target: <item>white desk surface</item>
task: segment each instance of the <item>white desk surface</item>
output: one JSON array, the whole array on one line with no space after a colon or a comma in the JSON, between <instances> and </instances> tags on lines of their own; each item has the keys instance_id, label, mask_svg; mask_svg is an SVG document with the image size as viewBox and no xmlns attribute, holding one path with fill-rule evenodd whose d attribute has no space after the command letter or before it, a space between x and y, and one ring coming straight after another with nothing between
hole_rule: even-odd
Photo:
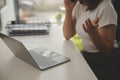
<instances>
[{"instance_id":1,"label":"white desk surface","mask_svg":"<svg viewBox=\"0 0 120 80\"><path fill-rule=\"evenodd\" d=\"M51 29L50 34L48 35L42 36L44 35L26 36L19 36L13 37L18 40L19 40L24 44L27 49L30 49L35 48L41 46L47 48L56 52L60 54L70 58L71 60L72 61L56 66L51 68L44 71L40 71L39 69L35 68L27 63L19 59L13 55L13 54L8 48L2 40L0 38L0 80L36 80L97 80L96 76L94 74L81 54L78 49L71 40L65 40L63 36L62 27L63 26L53 26Z\"/></svg>"}]
</instances>

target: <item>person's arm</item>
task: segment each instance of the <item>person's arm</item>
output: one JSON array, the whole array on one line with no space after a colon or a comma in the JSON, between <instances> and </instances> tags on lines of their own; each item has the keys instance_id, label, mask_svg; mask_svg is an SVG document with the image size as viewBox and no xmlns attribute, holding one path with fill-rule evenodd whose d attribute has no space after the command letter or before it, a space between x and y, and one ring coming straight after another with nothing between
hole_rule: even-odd
<instances>
[{"instance_id":1,"label":"person's arm","mask_svg":"<svg viewBox=\"0 0 120 80\"><path fill-rule=\"evenodd\" d=\"M64 2L66 10L65 18L63 26L63 33L66 40L68 40L76 34L75 27L76 22L76 18L72 16L72 12L73 8L75 5L76 4L69 0L64 0Z\"/></svg>"},{"instance_id":2,"label":"person's arm","mask_svg":"<svg viewBox=\"0 0 120 80\"><path fill-rule=\"evenodd\" d=\"M76 34L75 27L76 20L74 16L73 18L70 14L66 14L66 15L63 27L63 31L65 39L68 40Z\"/></svg>"},{"instance_id":3,"label":"person's arm","mask_svg":"<svg viewBox=\"0 0 120 80\"><path fill-rule=\"evenodd\" d=\"M109 25L107 26L106 26L100 29L95 33L93 34L89 34L89 35L92 40L92 41L96 47L96 48L102 52L106 51L104 52L109 51L114 47L115 33L115 27L116 29L115 25Z\"/></svg>"},{"instance_id":4,"label":"person's arm","mask_svg":"<svg viewBox=\"0 0 120 80\"><path fill-rule=\"evenodd\" d=\"M105 26L98 29L96 28L99 26L98 23L99 20L98 20L95 22L90 21L90 19L89 19L87 20L86 20L85 24L82 25L85 27L83 27L85 31L86 32L87 32L93 43L100 52L105 52L109 51L113 48L114 44L115 37L116 27L114 24L110 24Z\"/></svg>"}]
</instances>

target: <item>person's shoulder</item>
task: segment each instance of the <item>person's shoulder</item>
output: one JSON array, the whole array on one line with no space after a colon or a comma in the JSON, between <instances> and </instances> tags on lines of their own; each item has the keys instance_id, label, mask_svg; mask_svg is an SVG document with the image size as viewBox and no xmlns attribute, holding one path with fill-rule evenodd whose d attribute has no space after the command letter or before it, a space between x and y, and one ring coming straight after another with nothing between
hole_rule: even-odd
<instances>
[{"instance_id":1,"label":"person's shoulder","mask_svg":"<svg viewBox=\"0 0 120 80\"><path fill-rule=\"evenodd\" d=\"M104 0L98 5L98 6L96 10L100 13L98 14L102 13L100 14L105 13L112 13L116 14L116 12L111 2L112 1Z\"/></svg>"},{"instance_id":2,"label":"person's shoulder","mask_svg":"<svg viewBox=\"0 0 120 80\"><path fill-rule=\"evenodd\" d=\"M111 2L107 0L103 0L99 5L98 7L102 10L107 9L105 10L110 9L112 10L113 8L113 6Z\"/></svg>"}]
</instances>

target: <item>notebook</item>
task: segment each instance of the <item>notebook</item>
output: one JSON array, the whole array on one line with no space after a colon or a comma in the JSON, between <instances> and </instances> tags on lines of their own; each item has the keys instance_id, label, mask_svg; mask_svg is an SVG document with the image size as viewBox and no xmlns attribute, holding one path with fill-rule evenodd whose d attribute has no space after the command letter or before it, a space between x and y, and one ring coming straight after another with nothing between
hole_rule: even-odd
<instances>
[{"instance_id":1,"label":"notebook","mask_svg":"<svg viewBox=\"0 0 120 80\"><path fill-rule=\"evenodd\" d=\"M1 33L0 34L0 38L5 42L8 47L13 53L15 56L24 61L41 70L44 70L57 65L70 61L70 58L63 56L55 52L45 48L41 47L35 48L37 49L27 50L23 44L19 41L8 36Z\"/></svg>"},{"instance_id":2,"label":"notebook","mask_svg":"<svg viewBox=\"0 0 120 80\"><path fill-rule=\"evenodd\" d=\"M14 24L7 24L6 28L9 35L12 36L19 36L32 35L45 35L49 34L51 28L51 24L47 22L45 23L41 23L43 22L39 23L20 23L16 24L18 23Z\"/></svg>"}]
</instances>

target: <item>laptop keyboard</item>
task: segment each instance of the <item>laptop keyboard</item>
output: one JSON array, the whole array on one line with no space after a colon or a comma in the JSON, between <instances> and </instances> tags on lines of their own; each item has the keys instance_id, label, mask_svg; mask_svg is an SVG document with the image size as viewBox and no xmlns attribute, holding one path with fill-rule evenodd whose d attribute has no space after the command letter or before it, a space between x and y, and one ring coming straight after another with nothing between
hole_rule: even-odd
<instances>
[{"instance_id":1,"label":"laptop keyboard","mask_svg":"<svg viewBox=\"0 0 120 80\"><path fill-rule=\"evenodd\" d=\"M50 67L56 64L57 64L57 62L49 58L45 57L42 55L34 51L30 51L30 53L34 59L37 63L37 65L38 63L40 67L45 68Z\"/></svg>"}]
</instances>

